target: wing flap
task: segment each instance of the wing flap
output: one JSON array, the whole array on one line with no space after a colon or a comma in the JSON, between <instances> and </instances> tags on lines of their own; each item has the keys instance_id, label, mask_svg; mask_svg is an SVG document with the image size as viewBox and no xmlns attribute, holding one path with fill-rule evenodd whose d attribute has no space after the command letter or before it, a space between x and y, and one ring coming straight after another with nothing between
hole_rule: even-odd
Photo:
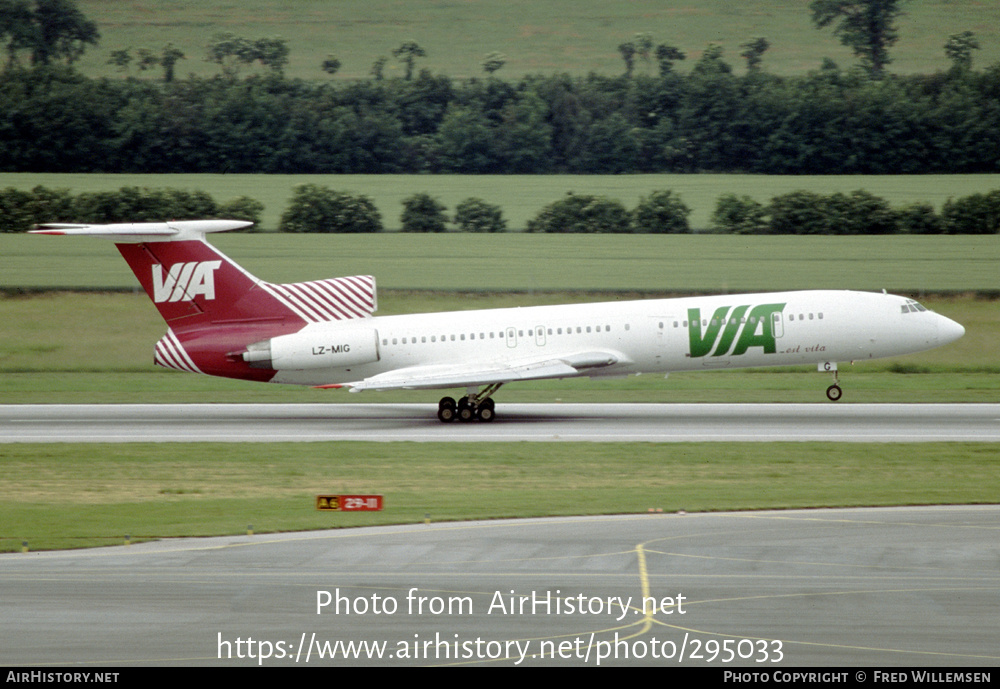
<instances>
[{"instance_id":1,"label":"wing flap","mask_svg":"<svg viewBox=\"0 0 1000 689\"><path fill-rule=\"evenodd\" d=\"M387 372L357 382L320 387L348 387L354 392L365 390L409 389L435 389L476 386L517 381L562 378L585 375L588 369L610 366L623 361L624 357L620 353L609 351L592 351L571 354L567 356L490 365L475 364L433 365L409 367Z\"/></svg>"}]
</instances>

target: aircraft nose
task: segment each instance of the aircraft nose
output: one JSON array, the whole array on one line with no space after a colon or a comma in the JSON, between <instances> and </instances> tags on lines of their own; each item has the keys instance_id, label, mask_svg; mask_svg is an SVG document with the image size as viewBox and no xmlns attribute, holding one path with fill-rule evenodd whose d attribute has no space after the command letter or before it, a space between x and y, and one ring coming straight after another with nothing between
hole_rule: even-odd
<instances>
[{"instance_id":1,"label":"aircraft nose","mask_svg":"<svg viewBox=\"0 0 1000 689\"><path fill-rule=\"evenodd\" d=\"M939 344L943 345L954 341L965 335L965 328L960 324L946 317L939 315L937 327Z\"/></svg>"}]
</instances>

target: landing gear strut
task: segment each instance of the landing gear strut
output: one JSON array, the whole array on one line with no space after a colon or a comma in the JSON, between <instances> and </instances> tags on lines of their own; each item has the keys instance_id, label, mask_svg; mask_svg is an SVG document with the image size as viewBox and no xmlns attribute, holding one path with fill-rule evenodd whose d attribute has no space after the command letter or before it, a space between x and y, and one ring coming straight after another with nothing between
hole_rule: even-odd
<instances>
[{"instance_id":1,"label":"landing gear strut","mask_svg":"<svg viewBox=\"0 0 1000 689\"><path fill-rule=\"evenodd\" d=\"M474 420L485 422L492 422L495 417L495 404L491 397L500 387L503 383L493 383L477 393L475 388L470 388L467 395L457 400L450 397L444 397L440 400L437 416L441 422L447 423L457 419L463 422L470 422Z\"/></svg>"},{"instance_id":2,"label":"landing gear strut","mask_svg":"<svg viewBox=\"0 0 1000 689\"><path fill-rule=\"evenodd\" d=\"M839 380L837 366L836 362L828 362L819 364L819 370L831 372L833 373L833 385L829 386L826 391L826 395L830 401L838 401L842 396L843 392L839 384Z\"/></svg>"}]
</instances>

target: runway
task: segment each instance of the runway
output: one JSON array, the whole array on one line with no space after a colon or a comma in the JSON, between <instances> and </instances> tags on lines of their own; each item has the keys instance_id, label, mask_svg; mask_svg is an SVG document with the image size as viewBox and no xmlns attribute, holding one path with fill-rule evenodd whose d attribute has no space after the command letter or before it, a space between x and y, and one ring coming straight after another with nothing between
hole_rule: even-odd
<instances>
[{"instance_id":1,"label":"runway","mask_svg":"<svg viewBox=\"0 0 1000 689\"><path fill-rule=\"evenodd\" d=\"M110 666L177 665L684 665L745 668L768 673L796 667L932 666L995 667L1000 659L1000 631L995 618L1000 585L1000 506L951 506L512 520L380 527L301 533L176 540L92 550L0 555L0 589L4 630L0 664L10 666L56 665L94 671Z\"/></svg>"},{"instance_id":2,"label":"runway","mask_svg":"<svg viewBox=\"0 0 1000 689\"><path fill-rule=\"evenodd\" d=\"M0 405L0 442L291 442L347 440L500 442L507 441L672 442L735 441L818 441L859 442L1000 441L1000 404L499 404L494 423L441 423L435 418L436 406L421 404L165 404L161 405Z\"/></svg>"}]
</instances>

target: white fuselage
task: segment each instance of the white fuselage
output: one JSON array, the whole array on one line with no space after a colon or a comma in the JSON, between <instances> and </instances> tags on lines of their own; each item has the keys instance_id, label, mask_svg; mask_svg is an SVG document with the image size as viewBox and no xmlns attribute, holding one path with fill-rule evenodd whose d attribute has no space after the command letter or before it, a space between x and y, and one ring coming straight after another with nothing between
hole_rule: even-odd
<instances>
[{"instance_id":1,"label":"white fuselage","mask_svg":"<svg viewBox=\"0 0 1000 689\"><path fill-rule=\"evenodd\" d=\"M358 381L401 370L483 364L497 365L565 359L570 362L606 353L614 357L615 364L581 367L575 375L620 376L631 374L807 364L863 360L907 354L932 348L962 337L964 328L904 297L879 293L840 291L799 291L465 311L377 317L309 325L285 339L297 356L274 362L277 373L271 382L314 385L329 385ZM338 364L344 333L364 341L371 354Z\"/></svg>"}]
</instances>

